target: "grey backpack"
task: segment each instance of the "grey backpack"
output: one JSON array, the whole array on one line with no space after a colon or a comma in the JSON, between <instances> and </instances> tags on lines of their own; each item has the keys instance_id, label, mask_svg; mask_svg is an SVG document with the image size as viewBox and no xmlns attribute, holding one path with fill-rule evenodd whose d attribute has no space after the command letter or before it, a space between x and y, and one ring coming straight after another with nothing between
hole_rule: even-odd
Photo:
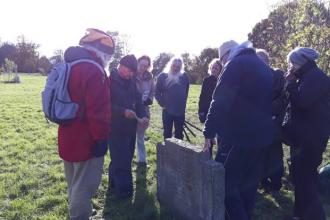
<instances>
[{"instance_id":1,"label":"grey backpack","mask_svg":"<svg viewBox=\"0 0 330 220\"><path fill-rule=\"evenodd\" d=\"M95 61L87 59L82 59L69 63L59 63L54 66L48 75L45 87L42 93L42 108L45 115L46 119L55 123L60 124L67 122L75 118L79 105L79 104L72 101L68 91L68 83L72 66L79 63L86 62L91 63L98 67L103 74L104 72L103 67Z\"/></svg>"}]
</instances>

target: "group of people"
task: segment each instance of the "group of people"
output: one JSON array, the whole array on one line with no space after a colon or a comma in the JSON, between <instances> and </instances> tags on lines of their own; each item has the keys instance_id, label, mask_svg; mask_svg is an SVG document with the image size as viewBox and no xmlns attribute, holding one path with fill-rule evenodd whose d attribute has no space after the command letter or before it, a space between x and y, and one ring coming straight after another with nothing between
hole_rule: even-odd
<instances>
[{"instance_id":1,"label":"group of people","mask_svg":"<svg viewBox=\"0 0 330 220\"><path fill-rule=\"evenodd\" d=\"M215 136L217 140L218 149L215 160L223 164L225 168L225 196L226 220L251 220L257 190L260 185L267 192L279 192L282 186L281 179L284 173L282 142L290 147L290 165L289 170L295 193L293 216L288 217L285 219L300 220L326 220L325 214L319 198L317 189L318 177L317 167L322 163L322 155L326 148L330 132L330 78L318 68L315 61L319 56L318 52L311 48L303 47L296 48L287 55L288 69L286 75L280 70L270 68L269 55L265 50L253 48L250 42L239 44L234 41L226 41L219 47L219 59L213 65L221 65L222 69L221 73L211 71L211 76L204 79L199 103L199 115L201 122L205 122L203 134L205 138L204 151L210 150Z\"/></svg>"},{"instance_id":2,"label":"group of people","mask_svg":"<svg viewBox=\"0 0 330 220\"><path fill-rule=\"evenodd\" d=\"M283 173L283 139L291 148L291 173L295 189L295 202L294 219L302 219L325 220L325 215L316 191L317 167L321 162L330 132L330 121L328 100L330 88L329 78L317 67L315 61L319 56L316 51L310 48L297 48L288 54L289 70L285 76L282 71L271 69L267 51L253 48L250 42L239 44L234 41L226 41L219 47L219 58L212 61L209 66L210 75L204 79L200 96L198 115L201 122L205 123L203 133L205 138L204 151L210 151L212 159L212 146L218 146L215 160L222 163L226 169L225 178L225 197L226 219L235 220L251 219L257 190L260 183L267 190L280 190ZM174 124L174 137L182 140L189 86L189 77L184 71L182 58L173 58L167 71L158 75L156 82L149 71L151 64L150 56L142 56L137 59L133 54L122 57L117 68L110 71L110 76L90 62L82 62L75 65L71 69L68 87L71 99L79 105L76 118L69 122L59 126L58 136L59 154L64 162L65 177L68 184L69 215L72 220L80 220L89 219L93 212L91 199L97 190L101 180L105 153L110 150L109 181L108 186L118 200L133 197L132 162L136 144L137 146L137 162L146 165L147 159L144 141L150 118L150 106L155 98L162 109L163 139L172 137ZM96 29L88 29L86 35L81 38L79 46L67 48L64 55L65 62L73 62L80 59L90 59L107 68L115 49L115 42L109 34Z\"/></svg>"}]
</instances>

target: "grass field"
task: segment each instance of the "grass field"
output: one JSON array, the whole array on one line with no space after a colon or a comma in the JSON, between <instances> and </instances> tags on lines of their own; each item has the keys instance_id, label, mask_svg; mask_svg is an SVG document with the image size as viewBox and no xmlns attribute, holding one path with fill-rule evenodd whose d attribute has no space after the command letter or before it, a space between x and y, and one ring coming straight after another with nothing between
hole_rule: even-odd
<instances>
[{"instance_id":1,"label":"grass field","mask_svg":"<svg viewBox=\"0 0 330 220\"><path fill-rule=\"evenodd\" d=\"M0 83L0 219L67 219L67 205L66 184L63 172L63 165L57 154L57 126L46 122L41 109L41 100L40 95L46 78L38 75L21 75L22 84L10 84ZM147 133L149 139L146 143L148 155L148 167L137 167L134 158L133 170L135 189L136 193L132 201L118 202L107 194L107 168L109 161L109 153L106 157L102 182L98 195L93 200L94 206L99 211L95 219L103 218L112 220L127 219L173 219L170 213L165 210L160 209L156 196L156 143L162 141L161 111L156 103L152 107L152 116L151 125ZM285 215L290 214L293 203L293 195L292 188L285 177L281 195L274 198L259 192L253 220L279 220ZM190 91L186 117L192 123L201 127L196 115L200 86L192 85ZM324 197L324 206L330 220L330 199ZM330 149L324 155L323 165L330 162ZM200 132L199 137L192 140L194 144L201 145L203 139ZM289 149L285 148L286 156Z\"/></svg>"}]
</instances>

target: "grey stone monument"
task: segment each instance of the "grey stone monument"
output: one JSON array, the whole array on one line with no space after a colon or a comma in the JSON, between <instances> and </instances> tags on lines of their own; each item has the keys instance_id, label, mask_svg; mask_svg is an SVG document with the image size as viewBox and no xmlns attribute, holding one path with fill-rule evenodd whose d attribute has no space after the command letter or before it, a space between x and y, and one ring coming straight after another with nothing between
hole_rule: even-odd
<instances>
[{"instance_id":1,"label":"grey stone monument","mask_svg":"<svg viewBox=\"0 0 330 220\"><path fill-rule=\"evenodd\" d=\"M191 145L181 140L172 138L165 141L165 145L161 144L157 144L157 195L160 205L172 212L176 217L176 219L199 220L224 220L224 184L225 172L222 164L214 161L210 159L209 152L202 152L201 147Z\"/></svg>"}]
</instances>

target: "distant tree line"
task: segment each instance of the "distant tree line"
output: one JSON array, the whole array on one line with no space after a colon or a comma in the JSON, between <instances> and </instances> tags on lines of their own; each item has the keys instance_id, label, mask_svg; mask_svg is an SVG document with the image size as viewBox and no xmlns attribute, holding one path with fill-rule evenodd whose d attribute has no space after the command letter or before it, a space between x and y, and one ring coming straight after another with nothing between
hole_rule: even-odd
<instances>
[{"instance_id":1,"label":"distant tree line","mask_svg":"<svg viewBox=\"0 0 330 220\"><path fill-rule=\"evenodd\" d=\"M286 70L286 56L291 49L298 46L303 46L312 47L319 51L321 56L317 63L325 72L329 73L330 67L330 18L329 11L330 1L320 0L286 0L275 6L267 18L262 20L255 25L248 37L255 47L266 49L270 54L272 66ZM0 43L0 67L4 67L6 59L14 62L17 66L17 72L32 73L38 72L46 74L51 68L55 64L63 61L64 52L60 49L55 51L52 57L40 56L38 51L39 45L35 43L27 41L24 36L19 36L16 44L8 42ZM208 66L211 60L218 57L218 53L217 48L204 48L199 55L193 55L186 53L181 54L185 69L189 76L191 83L201 83L203 78L207 75L208 70ZM116 44L116 50L109 68L117 67L121 57L129 53L130 49L128 36L115 31L107 31L114 37ZM152 62L153 66L152 73L155 76L162 72L167 64L174 55L170 53L161 52Z\"/></svg>"}]
</instances>

